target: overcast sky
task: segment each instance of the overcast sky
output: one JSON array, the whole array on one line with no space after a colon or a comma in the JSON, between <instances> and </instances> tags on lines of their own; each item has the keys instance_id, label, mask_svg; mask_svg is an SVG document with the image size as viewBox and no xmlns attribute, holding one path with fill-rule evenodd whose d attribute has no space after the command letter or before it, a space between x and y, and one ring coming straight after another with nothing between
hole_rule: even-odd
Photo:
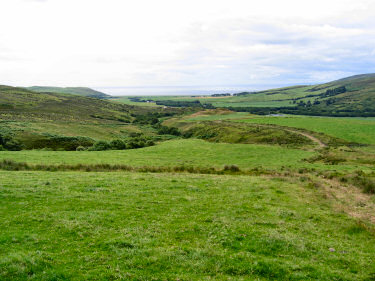
<instances>
[{"instance_id":1,"label":"overcast sky","mask_svg":"<svg viewBox=\"0 0 375 281\"><path fill-rule=\"evenodd\" d=\"M323 82L355 74L375 72L375 0L230 0L138 0L134 1L120 0L0 0L0 84L27 86L40 85L106 87L133 86L169 86L263 84L278 85Z\"/></svg>"}]
</instances>

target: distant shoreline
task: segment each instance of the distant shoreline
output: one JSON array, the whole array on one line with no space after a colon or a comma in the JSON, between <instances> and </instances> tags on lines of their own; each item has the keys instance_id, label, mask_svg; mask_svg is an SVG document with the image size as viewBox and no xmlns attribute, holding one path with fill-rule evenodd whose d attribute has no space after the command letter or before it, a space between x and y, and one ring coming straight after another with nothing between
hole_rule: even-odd
<instances>
[{"instance_id":1,"label":"distant shoreline","mask_svg":"<svg viewBox=\"0 0 375 281\"><path fill-rule=\"evenodd\" d=\"M266 89L282 87L291 85L240 85L236 86L179 86L147 87L93 87L94 89L105 93L114 96L175 96L208 95L226 93L233 93L246 92L266 90Z\"/></svg>"}]
</instances>

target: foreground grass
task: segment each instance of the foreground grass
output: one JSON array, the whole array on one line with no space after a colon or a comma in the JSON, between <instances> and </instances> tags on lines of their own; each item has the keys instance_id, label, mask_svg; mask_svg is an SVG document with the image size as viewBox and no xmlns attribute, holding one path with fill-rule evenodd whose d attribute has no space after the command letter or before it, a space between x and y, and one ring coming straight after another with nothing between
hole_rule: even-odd
<instances>
[{"instance_id":1,"label":"foreground grass","mask_svg":"<svg viewBox=\"0 0 375 281\"><path fill-rule=\"evenodd\" d=\"M332 211L329 202L318 195L317 190L305 187L303 183L289 183L282 179L242 176L193 175L119 173L37 172L4 172L0 173L0 216L0 280L59 280L63 279L82 280L230 280L372 280L375 274L374 262L375 238L366 228L344 215Z\"/></svg>"}]
</instances>

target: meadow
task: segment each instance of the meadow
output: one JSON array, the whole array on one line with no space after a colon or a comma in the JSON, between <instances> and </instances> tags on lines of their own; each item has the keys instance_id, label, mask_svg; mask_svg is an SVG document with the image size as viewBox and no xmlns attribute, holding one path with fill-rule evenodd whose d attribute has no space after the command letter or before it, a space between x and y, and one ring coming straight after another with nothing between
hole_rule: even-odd
<instances>
[{"instance_id":1,"label":"meadow","mask_svg":"<svg viewBox=\"0 0 375 281\"><path fill-rule=\"evenodd\" d=\"M277 146L265 145L232 144L218 143L212 143L196 139L188 139L184 140L178 139L163 142L155 146L145 148L119 151L114 150L104 151L51 151L27 150L15 152L5 151L0 154L0 159L10 159L19 162L25 162L33 164L41 164L45 163L54 164L101 164L105 163L130 165L135 166L175 166L184 165L188 166L209 167L221 168L225 165L235 164L242 168L252 168L260 166L277 169L284 165L289 165L297 168L301 163L302 159L312 156L314 152L295 149L288 149Z\"/></svg>"},{"instance_id":2,"label":"meadow","mask_svg":"<svg viewBox=\"0 0 375 281\"><path fill-rule=\"evenodd\" d=\"M306 129L313 131L323 133L348 141L366 144L375 144L375 118L345 118L323 117L292 116L279 117L269 117L257 117L240 120L235 121L241 122L263 124L271 124Z\"/></svg>"},{"instance_id":3,"label":"meadow","mask_svg":"<svg viewBox=\"0 0 375 281\"><path fill-rule=\"evenodd\" d=\"M311 187L307 182L283 178L239 176L168 174L51 172L9 172L1 171L0 176L1 187L0 192L1 203L0 213L3 218L0 222L0 279L5 280L372 280L375 275L374 261L375 239L368 226L334 209L331 199L322 196L324 192Z\"/></svg>"},{"instance_id":4,"label":"meadow","mask_svg":"<svg viewBox=\"0 0 375 281\"><path fill-rule=\"evenodd\" d=\"M319 156L321 152L308 149L302 149L288 148L274 145L242 144L212 143L197 139L174 140L165 141L157 145L149 147L129 150L87 151L45 151L41 150L7 151L0 152L0 160L12 160L20 163L25 162L32 165L95 165L101 164L124 165L137 168L166 167L192 167L221 169L226 165L235 165L244 171L258 168L276 172L285 169L296 171L303 168L321 171L353 172L360 168L364 171L369 172L375 171L372 162L365 163L367 156L363 162L359 151L345 161L333 165L329 162L317 161L307 161ZM368 155L373 156L375 151L367 151ZM337 150L335 154L341 154L346 153Z\"/></svg>"}]
</instances>

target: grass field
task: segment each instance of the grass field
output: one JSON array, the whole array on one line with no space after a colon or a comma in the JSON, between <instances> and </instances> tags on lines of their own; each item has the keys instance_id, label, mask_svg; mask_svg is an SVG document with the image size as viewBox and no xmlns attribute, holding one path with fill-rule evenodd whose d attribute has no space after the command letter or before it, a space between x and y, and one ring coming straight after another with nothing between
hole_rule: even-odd
<instances>
[{"instance_id":1,"label":"grass field","mask_svg":"<svg viewBox=\"0 0 375 281\"><path fill-rule=\"evenodd\" d=\"M305 161L319 155L318 151L288 148L272 145L212 143L196 139L181 140L177 139L163 142L155 146L138 149L127 150L93 151L42 151L38 150L20 151L4 151L0 153L0 160L12 160L18 162L25 162L29 164L42 164L56 165L65 164L70 165L117 164L128 165L132 167L175 167L179 166L222 169L226 165L236 165L241 169L246 170L258 168L277 172L284 168L296 171L304 168L325 171L352 172L360 169L366 172L375 172L373 161L367 159L375 154L375 150L370 150L364 154L354 153L343 162L333 165L321 161L315 162ZM347 153L339 151L334 153L344 158Z\"/></svg>"},{"instance_id":2,"label":"grass field","mask_svg":"<svg viewBox=\"0 0 375 281\"><path fill-rule=\"evenodd\" d=\"M201 140L193 139L177 140L165 141L158 145L146 148L120 151L41 151L36 150L15 152L5 151L0 153L0 159L11 159L17 161L26 161L27 163L38 164L48 163L51 164L96 164L100 163L119 164L125 164L135 166L173 166L182 165L202 167L217 167L221 168L225 165L235 164L242 168L252 168L262 166L266 168L279 168L284 165L288 165L294 167L301 165L301 160L312 156L314 152L295 149L286 149L281 147L268 145L231 144L219 143L212 143Z\"/></svg>"},{"instance_id":3,"label":"grass field","mask_svg":"<svg viewBox=\"0 0 375 281\"><path fill-rule=\"evenodd\" d=\"M273 124L292 127L301 128L323 133L349 141L367 144L375 144L375 118L345 118L319 117L290 116L286 117L258 117L235 121L241 122L265 124Z\"/></svg>"},{"instance_id":4,"label":"grass field","mask_svg":"<svg viewBox=\"0 0 375 281\"><path fill-rule=\"evenodd\" d=\"M375 238L365 227L346 215L333 210L330 201L304 183L286 181L280 178L272 179L261 177L119 173L29 172L0 172L1 190L0 216L5 219L0 220L0 279L5 280L335 280L373 280L375 273Z\"/></svg>"}]
</instances>

